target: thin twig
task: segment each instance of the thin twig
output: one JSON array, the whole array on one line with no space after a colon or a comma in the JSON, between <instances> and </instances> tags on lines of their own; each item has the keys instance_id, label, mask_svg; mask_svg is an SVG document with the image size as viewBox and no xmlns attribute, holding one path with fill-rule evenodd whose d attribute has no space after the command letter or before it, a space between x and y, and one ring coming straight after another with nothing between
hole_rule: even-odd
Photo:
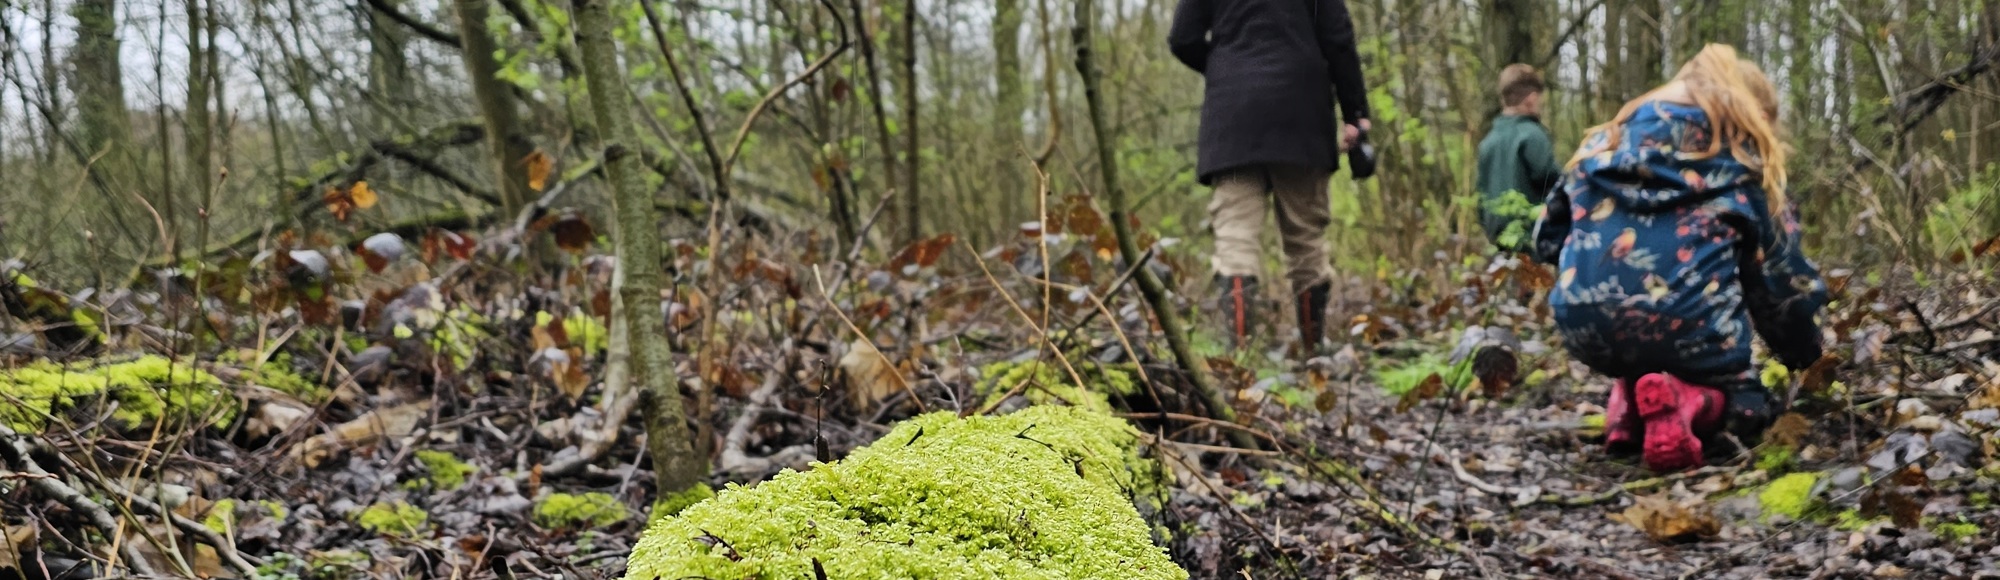
<instances>
[{"instance_id":1,"label":"thin twig","mask_svg":"<svg viewBox=\"0 0 2000 580\"><path fill-rule=\"evenodd\" d=\"M891 370L890 375L894 377L900 388L908 393L913 403L917 405L920 412L927 412L927 407L898 369L866 333L861 330L837 305L828 290L816 265L814 266L814 278L823 299L827 301L828 307L845 325L851 331L873 351L878 359Z\"/></svg>"}]
</instances>

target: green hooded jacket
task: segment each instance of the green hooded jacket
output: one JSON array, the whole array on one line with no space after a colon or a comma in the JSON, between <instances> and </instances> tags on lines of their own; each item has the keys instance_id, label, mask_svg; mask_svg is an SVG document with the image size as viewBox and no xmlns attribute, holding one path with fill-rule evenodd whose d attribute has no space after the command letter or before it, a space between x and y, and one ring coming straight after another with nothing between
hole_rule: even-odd
<instances>
[{"instance_id":1,"label":"green hooded jacket","mask_svg":"<svg viewBox=\"0 0 2000 580\"><path fill-rule=\"evenodd\" d=\"M1480 195L1480 220L1489 240L1503 250L1516 251L1528 246L1536 207L1543 204L1548 193L1560 177L1549 132L1536 117L1529 115L1503 115L1494 120L1492 129L1480 144L1478 154L1476 188ZM1525 203L1503 199L1512 191L1525 197Z\"/></svg>"}]
</instances>

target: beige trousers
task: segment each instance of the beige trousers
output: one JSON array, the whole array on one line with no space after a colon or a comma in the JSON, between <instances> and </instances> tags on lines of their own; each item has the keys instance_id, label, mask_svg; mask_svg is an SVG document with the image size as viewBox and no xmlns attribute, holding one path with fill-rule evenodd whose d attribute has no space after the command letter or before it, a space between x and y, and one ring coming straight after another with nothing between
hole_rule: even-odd
<instances>
[{"instance_id":1,"label":"beige trousers","mask_svg":"<svg viewBox=\"0 0 2000 580\"><path fill-rule=\"evenodd\" d=\"M1241 168L1218 176L1208 210L1216 242L1211 268L1220 276L1256 276L1260 269L1261 248L1258 238L1273 200L1287 265L1287 278L1294 293L1333 279L1324 232L1331 222L1327 189L1329 172L1294 166L1272 165Z\"/></svg>"}]
</instances>

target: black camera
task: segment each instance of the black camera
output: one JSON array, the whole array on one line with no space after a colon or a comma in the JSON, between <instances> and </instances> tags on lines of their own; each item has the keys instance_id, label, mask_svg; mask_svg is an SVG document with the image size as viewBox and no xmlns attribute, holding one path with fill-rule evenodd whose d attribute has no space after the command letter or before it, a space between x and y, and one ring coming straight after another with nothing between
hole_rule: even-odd
<instances>
[{"instance_id":1,"label":"black camera","mask_svg":"<svg viewBox=\"0 0 2000 580\"><path fill-rule=\"evenodd\" d=\"M1369 130L1357 127L1358 135L1348 151L1348 165L1352 178L1357 181L1364 180L1372 177L1376 171L1376 159L1375 150L1369 140Z\"/></svg>"}]
</instances>

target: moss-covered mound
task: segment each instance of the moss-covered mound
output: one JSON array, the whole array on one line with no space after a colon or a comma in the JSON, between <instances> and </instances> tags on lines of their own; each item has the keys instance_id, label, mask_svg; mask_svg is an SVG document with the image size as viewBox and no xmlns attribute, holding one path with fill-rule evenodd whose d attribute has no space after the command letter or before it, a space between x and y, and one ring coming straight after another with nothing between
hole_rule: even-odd
<instances>
[{"instance_id":1,"label":"moss-covered mound","mask_svg":"<svg viewBox=\"0 0 2000 580\"><path fill-rule=\"evenodd\" d=\"M149 355L130 361L98 366L38 361L0 374L0 421L18 431L39 432L50 416L56 416L97 403L117 402L110 418L114 427L130 429L166 416L178 419L200 419L223 423L233 415L235 400L227 394L222 381L185 363L176 363L158 355Z\"/></svg>"},{"instance_id":2,"label":"moss-covered mound","mask_svg":"<svg viewBox=\"0 0 2000 580\"><path fill-rule=\"evenodd\" d=\"M1023 388L1018 392L1030 402L1038 405L1059 404L1106 412L1112 411L1109 395L1130 396L1140 393L1138 384L1128 369L1130 365L1109 365L1080 362L1074 363L1079 376L1092 385L1089 389L1079 388L1058 361L1031 361L1022 362L1000 362L980 368L981 381L977 385L978 393L986 398L985 405L997 404L1018 386Z\"/></svg>"},{"instance_id":3,"label":"moss-covered mound","mask_svg":"<svg viewBox=\"0 0 2000 580\"><path fill-rule=\"evenodd\" d=\"M1182 579L1188 576L1154 544L1129 495L1135 479L1151 476L1134 470L1136 431L1120 419L1070 407L1036 406L1007 416L960 419L946 412L912 418L869 447L855 450L847 459L805 472L787 472L754 488L731 487L714 498L657 521L635 548L626 578L837 578Z\"/></svg>"}]
</instances>

